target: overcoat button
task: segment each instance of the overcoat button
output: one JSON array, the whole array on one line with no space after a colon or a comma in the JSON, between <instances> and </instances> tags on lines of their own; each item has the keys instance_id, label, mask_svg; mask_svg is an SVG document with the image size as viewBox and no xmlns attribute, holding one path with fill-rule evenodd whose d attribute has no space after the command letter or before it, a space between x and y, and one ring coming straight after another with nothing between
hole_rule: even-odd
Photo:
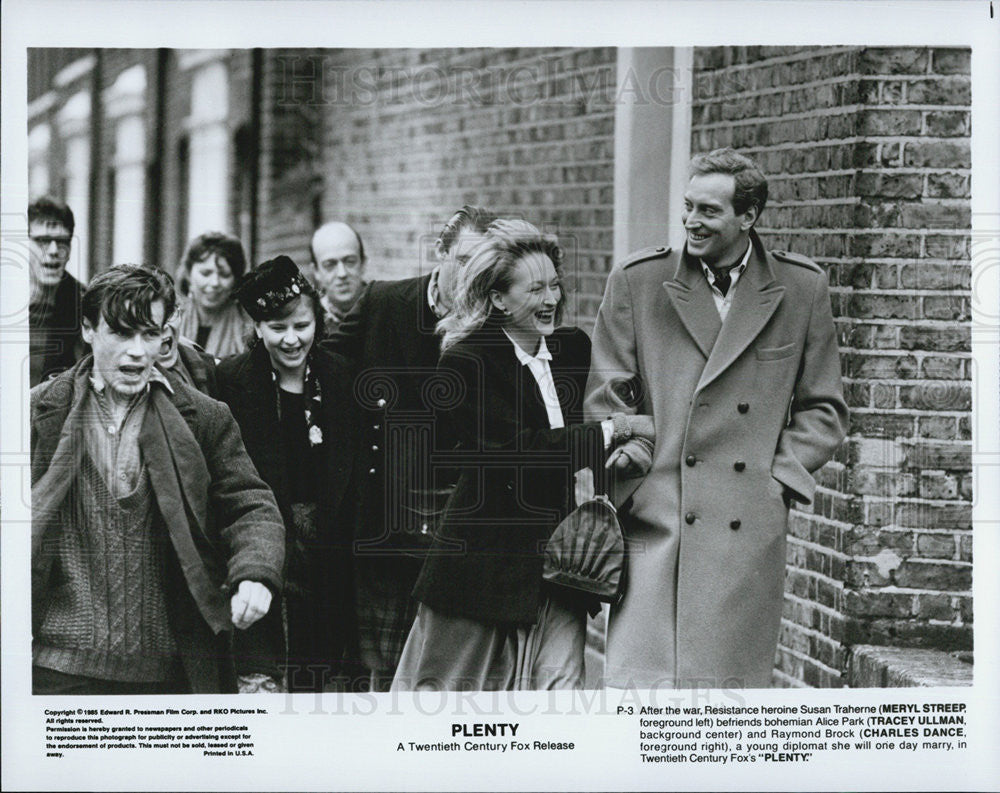
<instances>
[{"instance_id":1,"label":"overcoat button","mask_svg":"<svg viewBox=\"0 0 1000 793\"><path fill-rule=\"evenodd\" d=\"M379 430L381 429L381 425L380 424L376 424L372 426L374 430Z\"/></svg>"},{"instance_id":2,"label":"overcoat button","mask_svg":"<svg viewBox=\"0 0 1000 793\"><path fill-rule=\"evenodd\" d=\"M687 466L691 467L695 466L697 461L695 455L692 454L687 456L685 461Z\"/></svg>"},{"instance_id":3,"label":"overcoat button","mask_svg":"<svg viewBox=\"0 0 1000 793\"><path fill-rule=\"evenodd\" d=\"M741 521L737 519L730 522L730 527L733 531L738 530L741 526Z\"/></svg>"},{"instance_id":4,"label":"overcoat button","mask_svg":"<svg viewBox=\"0 0 1000 793\"><path fill-rule=\"evenodd\" d=\"M380 448L376 445L372 445L371 450L377 452L379 449Z\"/></svg>"},{"instance_id":5,"label":"overcoat button","mask_svg":"<svg viewBox=\"0 0 1000 793\"><path fill-rule=\"evenodd\" d=\"M423 523L421 529L421 533L426 535L429 531L429 527L427 523Z\"/></svg>"},{"instance_id":6,"label":"overcoat button","mask_svg":"<svg viewBox=\"0 0 1000 793\"><path fill-rule=\"evenodd\" d=\"M655 249L657 253L662 253L666 251L666 247L660 246Z\"/></svg>"},{"instance_id":7,"label":"overcoat button","mask_svg":"<svg viewBox=\"0 0 1000 793\"><path fill-rule=\"evenodd\" d=\"M387 403L385 399L381 398L377 400L377 407L381 408L385 407Z\"/></svg>"},{"instance_id":8,"label":"overcoat button","mask_svg":"<svg viewBox=\"0 0 1000 793\"><path fill-rule=\"evenodd\" d=\"M738 472L744 471L746 467L746 463L740 460L735 462L734 463L734 469Z\"/></svg>"},{"instance_id":9,"label":"overcoat button","mask_svg":"<svg viewBox=\"0 0 1000 793\"><path fill-rule=\"evenodd\" d=\"M745 402L740 402L737 407L738 411L742 414L746 414L749 410L749 404Z\"/></svg>"},{"instance_id":10,"label":"overcoat button","mask_svg":"<svg viewBox=\"0 0 1000 793\"><path fill-rule=\"evenodd\" d=\"M374 468L370 468L368 473L373 475L374 474L376 473L376 469Z\"/></svg>"},{"instance_id":11,"label":"overcoat button","mask_svg":"<svg viewBox=\"0 0 1000 793\"><path fill-rule=\"evenodd\" d=\"M690 525L694 523L696 519L696 515L692 512L688 512L685 516L686 523Z\"/></svg>"}]
</instances>

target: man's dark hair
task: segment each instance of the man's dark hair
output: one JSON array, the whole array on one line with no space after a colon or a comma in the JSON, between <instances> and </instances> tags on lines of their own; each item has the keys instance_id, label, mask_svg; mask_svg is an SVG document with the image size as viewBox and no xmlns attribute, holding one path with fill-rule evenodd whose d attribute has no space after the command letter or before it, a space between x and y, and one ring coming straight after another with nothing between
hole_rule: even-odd
<instances>
[{"instance_id":1,"label":"man's dark hair","mask_svg":"<svg viewBox=\"0 0 1000 793\"><path fill-rule=\"evenodd\" d=\"M213 231L204 233L194 238L189 244L182 258L182 275L189 276L192 268L195 263L203 261L213 254L225 260L237 281L246 273L247 265L246 255L239 239L233 236L220 232Z\"/></svg>"},{"instance_id":2,"label":"man's dark hair","mask_svg":"<svg viewBox=\"0 0 1000 793\"><path fill-rule=\"evenodd\" d=\"M74 216L68 205L63 202L48 196L41 196L28 205L28 218L29 224L51 222L60 224L65 227L68 233L72 236L75 226Z\"/></svg>"},{"instance_id":3,"label":"man's dark hair","mask_svg":"<svg viewBox=\"0 0 1000 793\"><path fill-rule=\"evenodd\" d=\"M359 232L351 224L344 221L336 221L342 223L355 235L358 245L359 257L362 265L366 263L367 259L362 238ZM314 250L310 240L310 254L311 260L314 265L318 265L319 263L316 258ZM317 228L321 228L325 223Z\"/></svg>"},{"instance_id":4,"label":"man's dark hair","mask_svg":"<svg viewBox=\"0 0 1000 793\"><path fill-rule=\"evenodd\" d=\"M478 206L464 205L461 209L454 213L444 226L435 244L436 251L440 254L444 254L448 252L461 232L466 229L470 229L480 234L484 234L492 222L497 219L497 215L488 209Z\"/></svg>"},{"instance_id":5,"label":"man's dark hair","mask_svg":"<svg viewBox=\"0 0 1000 793\"><path fill-rule=\"evenodd\" d=\"M173 315L176 305L176 298L173 280L168 273L157 267L145 264L122 264L110 268L96 276L90 283L82 298L81 307L83 316L95 329L102 315L109 328L116 333L128 333L158 325L152 318L152 306L157 300L162 301L164 308L164 321Z\"/></svg>"},{"instance_id":6,"label":"man's dark hair","mask_svg":"<svg viewBox=\"0 0 1000 793\"><path fill-rule=\"evenodd\" d=\"M758 219L766 204L768 193L767 180L760 168L753 160L728 147L714 150L706 154L699 154L692 159L690 170L692 176L719 173L733 176L735 184L733 203L734 211L738 214L745 213L750 206L756 206Z\"/></svg>"}]
</instances>

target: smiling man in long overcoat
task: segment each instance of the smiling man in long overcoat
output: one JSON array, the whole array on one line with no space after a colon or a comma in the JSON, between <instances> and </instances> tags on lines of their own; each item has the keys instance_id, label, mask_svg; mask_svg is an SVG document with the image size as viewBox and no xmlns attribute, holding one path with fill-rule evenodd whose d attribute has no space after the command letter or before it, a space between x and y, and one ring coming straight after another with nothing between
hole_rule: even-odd
<instances>
[{"instance_id":1,"label":"smiling man in long overcoat","mask_svg":"<svg viewBox=\"0 0 1000 793\"><path fill-rule=\"evenodd\" d=\"M656 441L651 463L633 454L635 464L649 469L644 478L627 480L617 494L630 551L628 588L622 603L611 610L606 649L606 683L616 687L737 688L770 686L782 607L789 503L811 504L816 484L812 474L831 458L845 435L848 420L827 279L820 266L800 256L765 249L753 229L767 200L767 181L754 162L728 148L695 157L684 201L685 249L650 248L632 255L611 273L596 323L587 404L588 418L602 418L615 411L650 413L654 417Z\"/></svg>"}]
</instances>

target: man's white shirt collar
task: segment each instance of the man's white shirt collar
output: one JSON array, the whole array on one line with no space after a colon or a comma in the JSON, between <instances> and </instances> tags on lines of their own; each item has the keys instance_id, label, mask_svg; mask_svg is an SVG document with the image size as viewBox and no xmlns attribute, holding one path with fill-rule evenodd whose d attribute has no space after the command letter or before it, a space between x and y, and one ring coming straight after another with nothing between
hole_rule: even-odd
<instances>
[{"instance_id":1,"label":"man's white shirt collar","mask_svg":"<svg viewBox=\"0 0 1000 793\"><path fill-rule=\"evenodd\" d=\"M443 308L439 306L436 298L439 294L439 289L438 284L440 269L439 267L435 267L431 274L428 286L427 295L427 301L429 306L436 317L440 319L448 313Z\"/></svg>"},{"instance_id":2,"label":"man's white shirt collar","mask_svg":"<svg viewBox=\"0 0 1000 793\"><path fill-rule=\"evenodd\" d=\"M721 320L724 322L730 308L737 283L747 268L752 249L752 245L748 243L748 247L739 264L728 270L731 280L727 293L723 295L715 285L715 274L703 260L699 260L705 277L708 283L718 312Z\"/></svg>"},{"instance_id":3,"label":"man's white shirt collar","mask_svg":"<svg viewBox=\"0 0 1000 793\"><path fill-rule=\"evenodd\" d=\"M144 389L134 396L144 396L148 394L153 383L157 383L163 386L170 394L174 394L174 390L168 379L155 363L151 369L149 378ZM92 373L89 378L89 382L95 393L103 395L106 388L106 383L97 379Z\"/></svg>"}]
</instances>

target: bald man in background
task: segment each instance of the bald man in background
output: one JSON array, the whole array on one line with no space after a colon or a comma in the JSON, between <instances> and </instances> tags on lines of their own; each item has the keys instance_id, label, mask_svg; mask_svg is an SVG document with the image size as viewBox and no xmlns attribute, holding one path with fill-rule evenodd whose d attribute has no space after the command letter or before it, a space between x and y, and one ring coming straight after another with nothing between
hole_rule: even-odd
<instances>
[{"instance_id":1,"label":"bald man in background","mask_svg":"<svg viewBox=\"0 0 1000 793\"><path fill-rule=\"evenodd\" d=\"M306 271L320 293L323 306L325 310L324 335L328 335L335 331L341 321L357 300L365 284L363 275L366 259L362 238L350 224L333 220L319 227L312 237L311 246L312 261Z\"/></svg>"}]
</instances>

